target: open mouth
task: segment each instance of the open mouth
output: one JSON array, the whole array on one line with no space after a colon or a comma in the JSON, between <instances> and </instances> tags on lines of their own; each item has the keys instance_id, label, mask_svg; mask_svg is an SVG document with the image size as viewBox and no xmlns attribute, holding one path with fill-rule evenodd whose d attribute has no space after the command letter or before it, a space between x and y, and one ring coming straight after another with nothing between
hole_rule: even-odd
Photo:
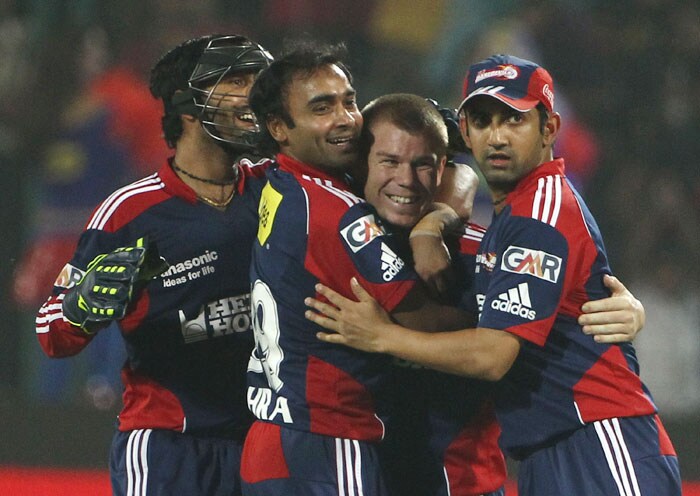
<instances>
[{"instance_id":1,"label":"open mouth","mask_svg":"<svg viewBox=\"0 0 700 496\"><path fill-rule=\"evenodd\" d=\"M249 111L239 111L235 113L237 119L242 122L255 126L257 123L256 119L253 113Z\"/></svg>"},{"instance_id":2,"label":"open mouth","mask_svg":"<svg viewBox=\"0 0 700 496\"><path fill-rule=\"evenodd\" d=\"M405 205L409 205L414 204L418 202L418 197L412 196L410 197L397 195L387 194L387 197L392 201L399 204Z\"/></svg>"},{"instance_id":3,"label":"open mouth","mask_svg":"<svg viewBox=\"0 0 700 496\"><path fill-rule=\"evenodd\" d=\"M353 142L353 138L354 137L350 136L349 137L345 137L329 139L327 141L332 144L335 145L341 146L349 144Z\"/></svg>"}]
</instances>

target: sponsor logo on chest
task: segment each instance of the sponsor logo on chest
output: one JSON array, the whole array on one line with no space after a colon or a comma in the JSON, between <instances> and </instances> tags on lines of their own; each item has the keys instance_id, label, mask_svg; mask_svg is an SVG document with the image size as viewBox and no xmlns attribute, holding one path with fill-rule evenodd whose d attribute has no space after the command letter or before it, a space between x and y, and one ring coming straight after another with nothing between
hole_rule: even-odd
<instances>
[{"instance_id":1,"label":"sponsor logo on chest","mask_svg":"<svg viewBox=\"0 0 700 496\"><path fill-rule=\"evenodd\" d=\"M168 270L159 276L164 288L174 287L200 278L215 273L215 264L219 257L218 252L207 250L202 254L180 262L175 263L169 266Z\"/></svg>"},{"instance_id":2,"label":"sponsor logo on chest","mask_svg":"<svg viewBox=\"0 0 700 496\"><path fill-rule=\"evenodd\" d=\"M186 344L190 343L237 333L245 332L251 329L250 302L250 294L245 294L212 301L202 306L198 315L193 319L187 319L183 311L179 311L181 331Z\"/></svg>"}]
</instances>

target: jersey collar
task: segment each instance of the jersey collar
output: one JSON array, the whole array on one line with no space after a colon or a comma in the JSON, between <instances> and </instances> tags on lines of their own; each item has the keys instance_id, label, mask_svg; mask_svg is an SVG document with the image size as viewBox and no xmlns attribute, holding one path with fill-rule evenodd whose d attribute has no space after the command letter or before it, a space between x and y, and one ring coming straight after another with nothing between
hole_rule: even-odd
<instances>
[{"instance_id":1,"label":"jersey collar","mask_svg":"<svg viewBox=\"0 0 700 496\"><path fill-rule=\"evenodd\" d=\"M172 195L183 199L189 203L194 204L198 202L197 193L177 175L170 165L174 157L169 157L157 173L163 182L165 187L165 191ZM236 187L238 194L242 194L245 186L245 174L241 173ZM234 167L240 167L237 163Z\"/></svg>"},{"instance_id":2,"label":"jersey collar","mask_svg":"<svg viewBox=\"0 0 700 496\"><path fill-rule=\"evenodd\" d=\"M565 164L563 158L558 158L551 161L543 163L537 167L520 181L514 190L507 194L506 203L511 203L512 199L518 196L523 191L528 189L531 185L536 184L538 180L542 177L557 175L565 176Z\"/></svg>"},{"instance_id":3,"label":"jersey collar","mask_svg":"<svg viewBox=\"0 0 700 496\"><path fill-rule=\"evenodd\" d=\"M349 189L350 185L349 184L347 175L340 177L330 175L318 169L303 163L287 155L281 153L276 155L276 160L281 169L299 176L307 176L324 180L330 181L332 185L344 189Z\"/></svg>"}]
</instances>

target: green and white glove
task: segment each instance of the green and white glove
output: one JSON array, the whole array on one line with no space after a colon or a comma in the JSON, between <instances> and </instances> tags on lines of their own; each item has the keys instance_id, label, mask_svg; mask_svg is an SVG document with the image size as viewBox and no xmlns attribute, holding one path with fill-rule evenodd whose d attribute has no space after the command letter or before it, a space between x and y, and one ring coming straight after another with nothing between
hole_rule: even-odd
<instances>
[{"instance_id":1,"label":"green and white glove","mask_svg":"<svg viewBox=\"0 0 700 496\"><path fill-rule=\"evenodd\" d=\"M84 276L77 284L66 293L62 305L64 317L72 324L82 328L88 332L92 332L104 324L124 317L128 306L136 290L168 268L168 264L158 253L155 244L149 244L146 238L139 238L134 246L122 247L106 254L99 255L91 261Z\"/></svg>"}]
</instances>

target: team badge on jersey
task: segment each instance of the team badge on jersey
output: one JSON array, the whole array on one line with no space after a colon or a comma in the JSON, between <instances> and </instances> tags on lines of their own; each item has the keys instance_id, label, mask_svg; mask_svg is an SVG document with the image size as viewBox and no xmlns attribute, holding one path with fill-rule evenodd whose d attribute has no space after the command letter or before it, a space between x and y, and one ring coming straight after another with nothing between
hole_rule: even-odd
<instances>
[{"instance_id":1,"label":"team badge on jersey","mask_svg":"<svg viewBox=\"0 0 700 496\"><path fill-rule=\"evenodd\" d=\"M501 269L513 273L530 275L547 281L553 283L557 282L560 274L562 262L561 258L543 251L530 249L516 246L509 246L502 258L501 265Z\"/></svg>"},{"instance_id":2,"label":"team badge on jersey","mask_svg":"<svg viewBox=\"0 0 700 496\"><path fill-rule=\"evenodd\" d=\"M284 197L268 183L263 188L258 209L259 221L257 237L260 245L264 244L268 238L272 230L276 213L279 206Z\"/></svg>"},{"instance_id":3,"label":"team badge on jersey","mask_svg":"<svg viewBox=\"0 0 700 496\"><path fill-rule=\"evenodd\" d=\"M487 272L492 272L496 265L497 259L496 253L492 253L478 253L476 256L476 273L480 272L480 268L483 267Z\"/></svg>"},{"instance_id":4,"label":"team badge on jersey","mask_svg":"<svg viewBox=\"0 0 700 496\"><path fill-rule=\"evenodd\" d=\"M385 234L383 227L378 222L373 214L368 214L356 220L339 232L353 253L356 253L370 243L374 239Z\"/></svg>"},{"instance_id":5,"label":"team badge on jersey","mask_svg":"<svg viewBox=\"0 0 700 496\"><path fill-rule=\"evenodd\" d=\"M85 272L70 264L66 264L59 275L54 283L55 286L63 288L69 289L73 287L81 280L85 273Z\"/></svg>"}]
</instances>

